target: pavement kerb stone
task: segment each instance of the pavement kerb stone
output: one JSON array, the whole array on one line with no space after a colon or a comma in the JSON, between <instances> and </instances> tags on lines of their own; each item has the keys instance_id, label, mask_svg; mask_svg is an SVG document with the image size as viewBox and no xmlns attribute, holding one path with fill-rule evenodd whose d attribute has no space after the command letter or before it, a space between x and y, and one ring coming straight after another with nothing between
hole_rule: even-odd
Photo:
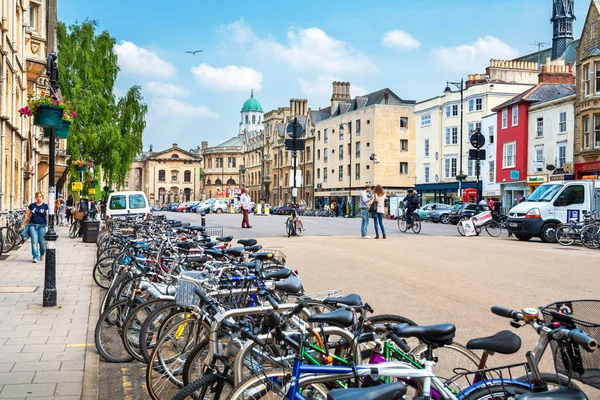
<instances>
[{"instance_id":1,"label":"pavement kerb stone","mask_svg":"<svg viewBox=\"0 0 600 400\"><path fill-rule=\"evenodd\" d=\"M99 356L95 349L95 335L94 337L96 323L98 318L100 301L100 288L94 284L92 288L91 299L89 311L87 336L85 356L82 400L95 400L99 398Z\"/></svg>"}]
</instances>

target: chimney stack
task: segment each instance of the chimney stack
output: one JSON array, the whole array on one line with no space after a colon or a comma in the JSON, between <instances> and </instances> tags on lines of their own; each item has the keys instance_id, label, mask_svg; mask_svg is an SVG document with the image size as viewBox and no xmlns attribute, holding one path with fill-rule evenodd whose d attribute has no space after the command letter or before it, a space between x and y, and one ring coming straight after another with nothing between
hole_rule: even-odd
<instances>
[{"instance_id":1,"label":"chimney stack","mask_svg":"<svg viewBox=\"0 0 600 400\"><path fill-rule=\"evenodd\" d=\"M208 148L208 142L206 141L202 141L201 143L201 147L203 150Z\"/></svg>"},{"instance_id":2,"label":"chimney stack","mask_svg":"<svg viewBox=\"0 0 600 400\"><path fill-rule=\"evenodd\" d=\"M331 99L331 113L334 113L340 101L351 101L350 90L350 82L346 82L334 81L333 84L333 91Z\"/></svg>"},{"instance_id":3,"label":"chimney stack","mask_svg":"<svg viewBox=\"0 0 600 400\"><path fill-rule=\"evenodd\" d=\"M174 148L178 148L178 144L177 143L173 143L172 146Z\"/></svg>"}]
</instances>

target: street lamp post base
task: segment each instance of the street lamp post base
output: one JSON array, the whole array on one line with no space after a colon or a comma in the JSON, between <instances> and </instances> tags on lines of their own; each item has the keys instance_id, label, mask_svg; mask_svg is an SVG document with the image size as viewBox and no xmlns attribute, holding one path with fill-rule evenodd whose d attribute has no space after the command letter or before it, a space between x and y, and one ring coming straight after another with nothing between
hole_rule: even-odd
<instances>
[{"instance_id":1,"label":"street lamp post base","mask_svg":"<svg viewBox=\"0 0 600 400\"><path fill-rule=\"evenodd\" d=\"M57 305L56 276L56 242L58 237L51 226L44 237L47 244L47 249L45 259L45 274L43 296L43 307L53 307ZM54 218L54 214L48 217Z\"/></svg>"}]
</instances>

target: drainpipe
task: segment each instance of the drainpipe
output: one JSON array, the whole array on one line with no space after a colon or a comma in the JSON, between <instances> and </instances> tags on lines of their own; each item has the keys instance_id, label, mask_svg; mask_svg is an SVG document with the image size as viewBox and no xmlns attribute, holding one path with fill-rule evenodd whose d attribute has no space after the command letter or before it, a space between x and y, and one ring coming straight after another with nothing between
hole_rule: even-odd
<instances>
[{"instance_id":1,"label":"drainpipe","mask_svg":"<svg viewBox=\"0 0 600 400\"><path fill-rule=\"evenodd\" d=\"M11 155L11 182L10 205L10 209L14 209L15 187L15 144L16 134L15 130L16 112L16 85L17 81L15 71L13 71L12 78L12 90L11 95L12 99L11 104L12 104L11 115ZM15 20L12 26L12 45L13 49L12 56L12 65L16 70L17 64L17 48L18 50L16 39L17 25L21 21ZM16 12L17 1L13 0L13 5L14 9Z\"/></svg>"},{"instance_id":2,"label":"drainpipe","mask_svg":"<svg viewBox=\"0 0 600 400\"><path fill-rule=\"evenodd\" d=\"M20 122L19 124L20 128L21 142L21 172L19 178L20 184L19 203L19 207L23 206L24 202L25 186L24 169L26 158L27 143L28 141L25 135L25 118L19 118ZM24 88L18 90L21 90L21 103L19 106L21 109L24 105L26 97L26 90L27 84L25 52L25 43L27 24L27 16L28 9L21 12L22 18L21 29L22 33L21 38L21 56L23 59L23 65L24 67L21 72L21 82L24 83Z\"/></svg>"}]
</instances>

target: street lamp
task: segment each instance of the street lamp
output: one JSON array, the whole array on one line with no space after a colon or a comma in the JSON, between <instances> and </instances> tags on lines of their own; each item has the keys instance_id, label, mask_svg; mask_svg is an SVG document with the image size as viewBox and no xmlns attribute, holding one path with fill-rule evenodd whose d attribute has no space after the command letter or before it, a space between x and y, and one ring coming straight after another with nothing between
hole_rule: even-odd
<instances>
[{"instance_id":1,"label":"street lamp","mask_svg":"<svg viewBox=\"0 0 600 400\"><path fill-rule=\"evenodd\" d=\"M464 91L464 78L459 82L448 82L444 92L448 96L451 92L450 85L454 85L456 87L460 90L460 144L459 162L460 164L459 171L461 178L457 181L459 181L459 188L458 192L459 200L462 196L462 190L463 166L463 113Z\"/></svg>"},{"instance_id":2,"label":"street lamp","mask_svg":"<svg viewBox=\"0 0 600 400\"><path fill-rule=\"evenodd\" d=\"M352 136L350 131L348 135L349 137L349 163L350 167L348 172L349 174L349 194L348 198L349 204L349 217L354 217L355 216L354 212L353 201L351 190L352 184ZM339 126L339 132L343 137L344 131L344 126L349 124L341 122Z\"/></svg>"}]
</instances>

